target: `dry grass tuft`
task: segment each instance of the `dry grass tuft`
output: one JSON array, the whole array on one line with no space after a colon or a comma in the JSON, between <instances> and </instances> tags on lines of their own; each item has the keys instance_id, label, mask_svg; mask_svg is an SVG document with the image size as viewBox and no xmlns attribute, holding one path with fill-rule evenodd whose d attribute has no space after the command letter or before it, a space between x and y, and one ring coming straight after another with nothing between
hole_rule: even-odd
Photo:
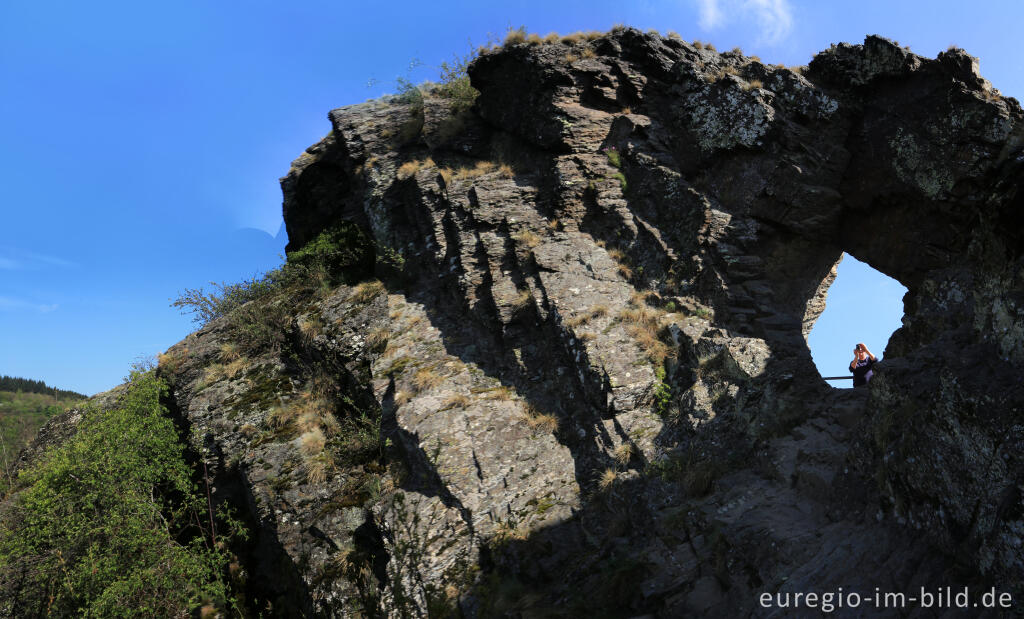
<instances>
[{"instance_id":1,"label":"dry grass tuft","mask_svg":"<svg viewBox=\"0 0 1024 619\"><path fill-rule=\"evenodd\" d=\"M397 172L397 177L399 180L403 180L413 175L421 169L431 168L436 165L432 159L428 157L426 160L415 160L404 163L399 168Z\"/></svg>"},{"instance_id":2,"label":"dry grass tuft","mask_svg":"<svg viewBox=\"0 0 1024 619\"><path fill-rule=\"evenodd\" d=\"M579 56L573 53L568 53L565 57L566 62L571 63L569 64L574 63L580 59Z\"/></svg>"},{"instance_id":3,"label":"dry grass tuft","mask_svg":"<svg viewBox=\"0 0 1024 619\"><path fill-rule=\"evenodd\" d=\"M239 432L243 437L251 439L252 438L259 434L258 430L253 424L247 423L240 427Z\"/></svg>"},{"instance_id":4,"label":"dry grass tuft","mask_svg":"<svg viewBox=\"0 0 1024 619\"><path fill-rule=\"evenodd\" d=\"M290 406L275 406L271 410L267 419L269 425L273 428L282 428L292 421L296 417L295 410Z\"/></svg>"},{"instance_id":5,"label":"dry grass tuft","mask_svg":"<svg viewBox=\"0 0 1024 619\"><path fill-rule=\"evenodd\" d=\"M645 352L650 361L659 367L667 357L670 351L668 345L664 343L659 335L661 328L660 320L666 315L664 311L651 309L646 304L632 307L623 310L619 313L619 317L625 324L627 332Z\"/></svg>"},{"instance_id":6,"label":"dry grass tuft","mask_svg":"<svg viewBox=\"0 0 1024 619\"><path fill-rule=\"evenodd\" d=\"M514 311L517 312L523 311L532 305L533 301L532 295L528 289L523 289L518 292L516 297L512 300L511 304Z\"/></svg>"},{"instance_id":7,"label":"dry grass tuft","mask_svg":"<svg viewBox=\"0 0 1024 619\"><path fill-rule=\"evenodd\" d=\"M420 368L414 375L412 382L417 391L424 391L435 387L441 384L444 380L442 376L430 368Z\"/></svg>"},{"instance_id":8,"label":"dry grass tuft","mask_svg":"<svg viewBox=\"0 0 1024 619\"><path fill-rule=\"evenodd\" d=\"M326 481L328 471L331 467L326 458L320 457L314 457L305 460L304 465L306 476L306 481L311 484L320 484Z\"/></svg>"},{"instance_id":9,"label":"dry grass tuft","mask_svg":"<svg viewBox=\"0 0 1024 619\"><path fill-rule=\"evenodd\" d=\"M205 369L200 382L201 388L203 388L226 378L225 366L219 363L215 363L210 365Z\"/></svg>"},{"instance_id":10,"label":"dry grass tuft","mask_svg":"<svg viewBox=\"0 0 1024 619\"><path fill-rule=\"evenodd\" d=\"M571 328L575 328L589 323L591 320L605 316L609 311L607 306L603 305L595 305L589 309L574 316L566 320L565 324Z\"/></svg>"},{"instance_id":11,"label":"dry grass tuft","mask_svg":"<svg viewBox=\"0 0 1024 619\"><path fill-rule=\"evenodd\" d=\"M529 248L534 248L540 243L541 239L537 234L529 230L524 230L513 237L516 240Z\"/></svg>"},{"instance_id":12,"label":"dry grass tuft","mask_svg":"<svg viewBox=\"0 0 1024 619\"><path fill-rule=\"evenodd\" d=\"M632 114L632 112L631 107L626 106L628 107L624 107L621 111L622 114L627 115Z\"/></svg>"},{"instance_id":13,"label":"dry grass tuft","mask_svg":"<svg viewBox=\"0 0 1024 619\"><path fill-rule=\"evenodd\" d=\"M649 290L635 291L631 294L629 302L630 305L634 306L657 305L660 301L660 296L656 291L647 289ZM650 302L654 300L654 304Z\"/></svg>"},{"instance_id":14,"label":"dry grass tuft","mask_svg":"<svg viewBox=\"0 0 1024 619\"><path fill-rule=\"evenodd\" d=\"M562 36L561 41L564 44L568 45L572 45L580 42L584 40L584 36L582 32L575 32Z\"/></svg>"},{"instance_id":15,"label":"dry grass tuft","mask_svg":"<svg viewBox=\"0 0 1024 619\"><path fill-rule=\"evenodd\" d=\"M615 484L618 476L615 470L611 469L606 469L601 475L598 481L598 488L603 492L611 490Z\"/></svg>"},{"instance_id":16,"label":"dry grass tuft","mask_svg":"<svg viewBox=\"0 0 1024 619\"><path fill-rule=\"evenodd\" d=\"M412 393L408 391L404 390L397 390L394 395L394 401L396 405L401 405L409 401L412 397Z\"/></svg>"},{"instance_id":17,"label":"dry grass tuft","mask_svg":"<svg viewBox=\"0 0 1024 619\"><path fill-rule=\"evenodd\" d=\"M378 352L385 351L389 343L390 330L385 326L371 330L366 339L366 348L374 352Z\"/></svg>"},{"instance_id":18,"label":"dry grass tuft","mask_svg":"<svg viewBox=\"0 0 1024 619\"><path fill-rule=\"evenodd\" d=\"M595 58L597 55L595 51L588 47L582 50L581 55L583 59Z\"/></svg>"},{"instance_id":19,"label":"dry grass tuft","mask_svg":"<svg viewBox=\"0 0 1024 619\"><path fill-rule=\"evenodd\" d=\"M559 421L554 415L539 413L527 414L527 424L530 428L535 430L554 434L558 429L559 425Z\"/></svg>"},{"instance_id":20,"label":"dry grass tuft","mask_svg":"<svg viewBox=\"0 0 1024 619\"><path fill-rule=\"evenodd\" d=\"M617 267L617 271L621 277L627 280L632 279L633 275L633 271L628 265L624 264L619 264Z\"/></svg>"},{"instance_id":21,"label":"dry grass tuft","mask_svg":"<svg viewBox=\"0 0 1024 619\"><path fill-rule=\"evenodd\" d=\"M508 45L525 43L527 39L527 34L523 28L510 30L507 34L503 45Z\"/></svg>"},{"instance_id":22,"label":"dry grass tuft","mask_svg":"<svg viewBox=\"0 0 1024 619\"><path fill-rule=\"evenodd\" d=\"M438 171L442 178L446 186L450 184L452 180L454 173L452 169L447 167L438 169Z\"/></svg>"},{"instance_id":23,"label":"dry grass tuft","mask_svg":"<svg viewBox=\"0 0 1024 619\"><path fill-rule=\"evenodd\" d=\"M644 351L650 361L657 366L663 364L669 353L669 347L655 334L649 330L642 327L632 325L627 327L627 332L637 343Z\"/></svg>"},{"instance_id":24,"label":"dry grass tuft","mask_svg":"<svg viewBox=\"0 0 1024 619\"><path fill-rule=\"evenodd\" d=\"M305 456L315 456L322 452L326 444L326 438L322 431L318 428L314 428L301 435L299 439L300 449Z\"/></svg>"},{"instance_id":25,"label":"dry grass tuft","mask_svg":"<svg viewBox=\"0 0 1024 619\"><path fill-rule=\"evenodd\" d=\"M447 398L442 404L441 410L446 410L454 408L463 409L470 405L472 401L466 394L457 394Z\"/></svg>"},{"instance_id":26,"label":"dry grass tuft","mask_svg":"<svg viewBox=\"0 0 1024 619\"><path fill-rule=\"evenodd\" d=\"M336 434L340 428L329 400L323 397L314 397L312 393L307 392L291 402L287 407L278 407L272 411L270 421L272 426L280 428L288 424L294 423L301 432L308 432L314 430L326 430L328 434Z\"/></svg>"},{"instance_id":27,"label":"dry grass tuft","mask_svg":"<svg viewBox=\"0 0 1024 619\"><path fill-rule=\"evenodd\" d=\"M219 354L222 361L229 363L241 357L237 344L231 343L224 343L219 348Z\"/></svg>"},{"instance_id":28,"label":"dry grass tuft","mask_svg":"<svg viewBox=\"0 0 1024 619\"><path fill-rule=\"evenodd\" d=\"M381 293L385 291L385 287L383 283L378 280L371 280L359 284L355 287L348 300L357 303L361 304L369 302Z\"/></svg>"},{"instance_id":29,"label":"dry grass tuft","mask_svg":"<svg viewBox=\"0 0 1024 619\"><path fill-rule=\"evenodd\" d=\"M680 34L677 32L673 30L669 30L667 33L667 37L671 39L679 41L683 40Z\"/></svg>"},{"instance_id":30,"label":"dry grass tuft","mask_svg":"<svg viewBox=\"0 0 1024 619\"><path fill-rule=\"evenodd\" d=\"M584 332L576 334L577 339L583 342L587 342L596 339L596 334L592 332Z\"/></svg>"},{"instance_id":31,"label":"dry grass tuft","mask_svg":"<svg viewBox=\"0 0 1024 619\"><path fill-rule=\"evenodd\" d=\"M539 45L544 41L538 34L534 33L530 33L526 38L526 42L530 45Z\"/></svg>"},{"instance_id":32,"label":"dry grass tuft","mask_svg":"<svg viewBox=\"0 0 1024 619\"><path fill-rule=\"evenodd\" d=\"M307 318L299 322L299 329L303 337L308 341L313 340L323 334L324 325L323 324L319 317L313 317L311 318Z\"/></svg>"},{"instance_id":33,"label":"dry grass tuft","mask_svg":"<svg viewBox=\"0 0 1024 619\"><path fill-rule=\"evenodd\" d=\"M528 426L532 429L537 430L541 430L550 433L556 432L559 426L559 420L553 415L540 412L536 407L528 403L523 406L523 412L526 418Z\"/></svg>"},{"instance_id":34,"label":"dry grass tuft","mask_svg":"<svg viewBox=\"0 0 1024 619\"><path fill-rule=\"evenodd\" d=\"M485 161L480 161L472 168L459 168L454 174L453 178L459 180L475 178L483 175L491 171L496 167L493 162Z\"/></svg>"},{"instance_id":35,"label":"dry grass tuft","mask_svg":"<svg viewBox=\"0 0 1024 619\"><path fill-rule=\"evenodd\" d=\"M762 88L763 84L761 80L756 79L745 83L741 86L744 91L749 91L755 89Z\"/></svg>"},{"instance_id":36,"label":"dry grass tuft","mask_svg":"<svg viewBox=\"0 0 1024 619\"><path fill-rule=\"evenodd\" d=\"M515 178L515 173L512 167L508 164L502 163L497 167L497 173L500 177L505 178Z\"/></svg>"},{"instance_id":37,"label":"dry grass tuft","mask_svg":"<svg viewBox=\"0 0 1024 619\"><path fill-rule=\"evenodd\" d=\"M626 466L633 457L635 449L633 445L629 443L621 443L613 452L613 459L621 466Z\"/></svg>"},{"instance_id":38,"label":"dry grass tuft","mask_svg":"<svg viewBox=\"0 0 1024 619\"><path fill-rule=\"evenodd\" d=\"M158 365L163 369L172 373L177 371L185 361L189 353L188 348L183 348L172 353L168 352L158 354Z\"/></svg>"},{"instance_id":39,"label":"dry grass tuft","mask_svg":"<svg viewBox=\"0 0 1024 619\"><path fill-rule=\"evenodd\" d=\"M552 31L544 37L543 42L547 44L552 44L560 42L561 36L556 32Z\"/></svg>"},{"instance_id":40,"label":"dry grass tuft","mask_svg":"<svg viewBox=\"0 0 1024 619\"><path fill-rule=\"evenodd\" d=\"M658 328L658 322L661 314L645 305L641 305L638 307L632 307L624 309L619 313L619 317L622 321L633 324L646 329L655 330Z\"/></svg>"},{"instance_id":41,"label":"dry grass tuft","mask_svg":"<svg viewBox=\"0 0 1024 619\"><path fill-rule=\"evenodd\" d=\"M232 379L248 367L248 360L242 356L234 360L225 367L224 370L225 376Z\"/></svg>"},{"instance_id":42,"label":"dry grass tuft","mask_svg":"<svg viewBox=\"0 0 1024 619\"><path fill-rule=\"evenodd\" d=\"M486 398L491 400L506 401L514 400L514 393L511 388L503 385L498 387L484 391Z\"/></svg>"}]
</instances>

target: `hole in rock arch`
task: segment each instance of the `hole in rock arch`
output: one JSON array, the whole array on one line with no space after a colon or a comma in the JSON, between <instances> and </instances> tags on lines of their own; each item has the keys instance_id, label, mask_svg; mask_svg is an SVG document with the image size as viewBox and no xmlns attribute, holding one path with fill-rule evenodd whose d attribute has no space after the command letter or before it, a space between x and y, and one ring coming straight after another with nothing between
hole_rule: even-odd
<instances>
[{"instance_id":1,"label":"hole in rock arch","mask_svg":"<svg viewBox=\"0 0 1024 619\"><path fill-rule=\"evenodd\" d=\"M853 349L858 342L863 342L880 361L883 357L883 352L892 333L901 326L904 309L902 299L908 290L896 280L845 253L837 268L837 276L828 290L825 307L808 336L808 343L815 366L822 377L846 376L850 374L849 365L854 358ZM852 388L852 380L827 380L828 385L838 388Z\"/></svg>"}]
</instances>

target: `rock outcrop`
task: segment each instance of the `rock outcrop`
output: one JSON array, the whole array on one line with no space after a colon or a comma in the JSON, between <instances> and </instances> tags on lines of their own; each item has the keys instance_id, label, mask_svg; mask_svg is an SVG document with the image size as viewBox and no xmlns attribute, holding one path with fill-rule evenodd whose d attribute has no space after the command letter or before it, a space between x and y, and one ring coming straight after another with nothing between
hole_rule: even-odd
<instances>
[{"instance_id":1,"label":"rock outcrop","mask_svg":"<svg viewBox=\"0 0 1024 619\"><path fill-rule=\"evenodd\" d=\"M800 72L628 28L569 43L513 44L482 54L468 69L479 96L470 110L456 113L439 97L378 100L333 110L330 134L299 157L282 181L290 252L333 225L356 225L371 242L385 290L346 285L291 312L288 354L269 352L242 371L209 375L227 337L217 320L172 349L161 371L173 381L174 408L190 427L217 481L217 497L246 507L257 532L248 566L251 584L276 611L337 616L635 616L783 616L787 611L758 604L762 592L897 591L982 584L1023 596L1024 318L1024 195L1018 194L1024 158L1022 108L992 89L965 51L952 49L928 60L879 37L831 47ZM816 373L806 343L844 250L906 285L905 317L867 389L832 389ZM276 409L330 391L338 416L380 418L384 444L378 457L316 469L303 459L303 437L274 432Z\"/></svg>"}]
</instances>

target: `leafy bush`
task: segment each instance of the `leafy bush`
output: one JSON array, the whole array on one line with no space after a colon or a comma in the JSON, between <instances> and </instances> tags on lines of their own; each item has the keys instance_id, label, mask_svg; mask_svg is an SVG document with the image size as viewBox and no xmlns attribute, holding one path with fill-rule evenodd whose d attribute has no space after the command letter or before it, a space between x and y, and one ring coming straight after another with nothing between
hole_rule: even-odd
<instances>
[{"instance_id":1,"label":"leafy bush","mask_svg":"<svg viewBox=\"0 0 1024 619\"><path fill-rule=\"evenodd\" d=\"M51 449L38 464L23 472L18 481L22 489L0 523L0 577L6 586L0 614L7 616L41 615L107 617L150 616L185 616L205 605L225 609L235 606L224 578L230 558L222 543L227 537L245 532L228 520L217 533L204 525L212 520L211 508L195 484L176 431L159 400L168 388L152 371L135 371L117 408L107 411L87 408L75 434L67 443Z\"/></svg>"},{"instance_id":2,"label":"leafy bush","mask_svg":"<svg viewBox=\"0 0 1024 619\"><path fill-rule=\"evenodd\" d=\"M202 325L222 317L228 317L227 327L241 354L254 356L267 351L280 352L291 324L293 310L340 283L352 283L373 272L375 264L374 245L356 224L344 222L324 231L300 249L289 254L285 263L261 276L235 284L211 283L215 289L207 292L203 288L187 290L170 304L185 313L192 312L194 321Z\"/></svg>"},{"instance_id":3,"label":"leafy bush","mask_svg":"<svg viewBox=\"0 0 1024 619\"><path fill-rule=\"evenodd\" d=\"M203 288L187 289L170 305L180 309L183 313L192 312L193 321L201 325L226 315L250 301L263 297L273 289L280 275L279 270L274 270L258 278L256 276L235 284L209 282L217 291L206 292Z\"/></svg>"},{"instance_id":4,"label":"leafy bush","mask_svg":"<svg viewBox=\"0 0 1024 619\"><path fill-rule=\"evenodd\" d=\"M344 223L327 229L301 248L288 255L287 262L282 268L286 280L312 276L316 280L332 285L344 282L349 283L358 279L373 266L373 255L370 242L356 224Z\"/></svg>"},{"instance_id":5,"label":"leafy bush","mask_svg":"<svg viewBox=\"0 0 1024 619\"><path fill-rule=\"evenodd\" d=\"M440 66L440 76L441 82L437 89L438 94L448 100L453 112L458 113L471 107L480 93L472 86L467 70L469 65L476 57L476 52L471 52L463 56L455 55L451 62L442 62Z\"/></svg>"}]
</instances>

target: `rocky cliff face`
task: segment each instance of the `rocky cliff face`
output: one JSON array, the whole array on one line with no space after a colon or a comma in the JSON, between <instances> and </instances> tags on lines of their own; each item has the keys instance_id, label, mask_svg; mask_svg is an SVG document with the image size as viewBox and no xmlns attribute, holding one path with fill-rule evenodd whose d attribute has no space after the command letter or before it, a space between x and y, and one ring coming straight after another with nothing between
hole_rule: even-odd
<instances>
[{"instance_id":1,"label":"rocky cliff face","mask_svg":"<svg viewBox=\"0 0 1024 619\"><path fill-rule=\"evenodd\" d=\"M227 331L216 321L170 350L161 371L174 382L173 402L207 459L219 498L245 507L257 531L247 566L251 587L278 612L350 616L560 616L594 612L617 616L777 616L757 603L761 592L892 590L985 583L1024 596L1022 487L1024 330L1024 197L1017 192L1024 159L1021 107L980 78L975 59L956 49L927 60L876 36L825 50L800 72L630 29L572 43L512 44L478 57L469 70L480 97L469 111L453 113L444 98L378 100L333 110L330 134L299 157L281 183L291 251L333 225L354 225L370 240L384 285L339 286L315 302L289 309L287 354L267 351L244 368L209 372L224 356ZM844 250L906 285L905 319L867 390L833 390L817 375L805 343ZM281 408L322 399L337 419L380 419L383 445L373 457L312 461L309 434L281 432Z\"/></svg>"}]
</instances>

